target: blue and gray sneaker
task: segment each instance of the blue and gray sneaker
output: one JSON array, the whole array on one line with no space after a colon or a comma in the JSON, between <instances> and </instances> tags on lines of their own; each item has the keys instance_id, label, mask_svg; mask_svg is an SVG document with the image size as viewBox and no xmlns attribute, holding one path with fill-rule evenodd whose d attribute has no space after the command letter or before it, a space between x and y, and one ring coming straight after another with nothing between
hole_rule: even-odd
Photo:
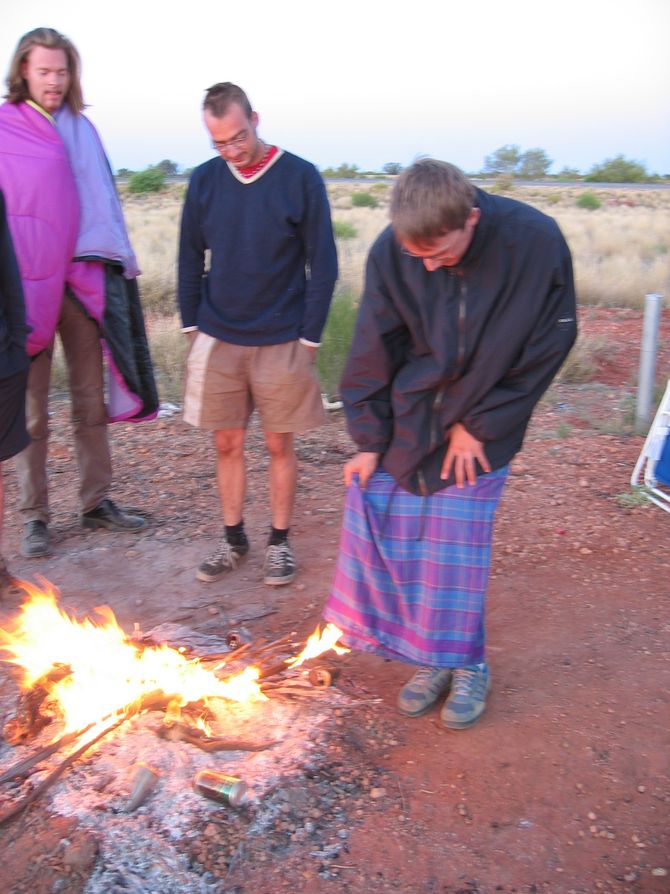
<instances>
[{"instance_id":1,"label":"blue and gray sneaker","mask_svg":"<svg viewBox=\"0 0 670 894\"><path fill-rule=\"evenodd\" d=\"M450 692L441 712L441 720L445 727L452 729L463 729L472 726L478 719L485 709L487 695L490 688L490 678L488 666L484 663L453 669L452 683Z\"/></svg>"},{"instance_id":2,"label":"blue and gray sneaker","mask_svg":"<svg viewBox=\"0 0 670 894\"><path fill-rule=\"evenodd\" d=\"M451 669L447 668L421 667L401 689L398 695L397 706L400 712L408 716L414 717L422 714L436 702L442 695L448 691L452 675Z\"/></svg>"}]
</instances>

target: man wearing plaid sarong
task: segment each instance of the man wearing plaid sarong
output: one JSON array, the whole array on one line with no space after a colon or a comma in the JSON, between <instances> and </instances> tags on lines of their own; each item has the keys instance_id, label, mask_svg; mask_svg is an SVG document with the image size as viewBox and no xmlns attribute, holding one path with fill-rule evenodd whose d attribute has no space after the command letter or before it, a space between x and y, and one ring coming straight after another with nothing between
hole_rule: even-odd
<instances>
[{"instance_id":1,"label":"man wearing plaid sarong","mask_svg":"<svg viewBox=\"0 0 670 894\"><path fill-rule=\"evenodd\" d=\"M391 224L375 242L368 258L365 289L341 389L349 430L359 452L345 465L346 502L339 558L324 617L342 628L348 644L419 666L398 696L399 711L418 717L446 694L440 717L447 728L469 728L483 712L491 680L485 657L485 605L494 517L512 458L520 448L534 407L561 366L576 338L576 306L570 252L556 222L530 206L476 189L454 165L424 158L400 174L391 199Z\"/></svg>"}]
</instances>

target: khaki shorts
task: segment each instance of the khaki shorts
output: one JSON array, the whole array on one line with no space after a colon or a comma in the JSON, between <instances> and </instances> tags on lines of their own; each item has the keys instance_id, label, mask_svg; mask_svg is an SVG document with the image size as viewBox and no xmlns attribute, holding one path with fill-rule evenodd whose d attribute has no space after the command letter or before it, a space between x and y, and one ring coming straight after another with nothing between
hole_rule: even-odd
<instances>
[{"instance_id":1,"label":"khaki shorts","mask_svg":"<svg viewBox=\"0 0 670 894\"><path fill-rule=\"evenodd\" d=\"M267 346L243 346L226 343L199 331L188 354L183 419L189 424L211 431L246 428L253 410L258 409L263 430L278 433L301 432L321 426L325 418L319 382L313 353L299 341Z\"/></svg>"}]
</instances>

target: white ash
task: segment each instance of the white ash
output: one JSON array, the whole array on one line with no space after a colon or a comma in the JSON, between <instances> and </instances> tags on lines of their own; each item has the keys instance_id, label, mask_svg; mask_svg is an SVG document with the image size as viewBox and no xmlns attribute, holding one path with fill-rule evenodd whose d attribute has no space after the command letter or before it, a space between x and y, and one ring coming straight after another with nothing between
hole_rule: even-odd
<instances>
[{"instance_id":1,"label":"white ash","mask_svg":"<svg viewBox=\"0 0 670 894\"><path fill-rule=\"evenodd\" d=\"M212 723L212 734L252 742L277 741L275 746L260 752L205 752L190 743L161 739L155 731L162 723L162 712L153 712L132 718L91 748L41 797L42 808L77 818L80 824L95 831L99 844L98 861L85 890L86 894L111 894L132 891L195 894L214 890L206 878L190 868L184 845L196 837L220 805L195 792L191 786L197 770L210 769L244 779L252 791L253 801L249 809L253 819L247 834L260 833L266 824L264 813L273 814L270 797L266 807L263 798L295 774L326 735L333 708L349 704L351 700L333 688L305 701L289 701L282 698L246 705L216 700L209 702L217 717ZM143 805L132 813L125 812L139 762L146 763L161 775ZM46 743L54 730L48 730L27 748L0 750L1 771ZM30 777L35 786L67 755L59 752Z\"/></svg>"}]
</instances>

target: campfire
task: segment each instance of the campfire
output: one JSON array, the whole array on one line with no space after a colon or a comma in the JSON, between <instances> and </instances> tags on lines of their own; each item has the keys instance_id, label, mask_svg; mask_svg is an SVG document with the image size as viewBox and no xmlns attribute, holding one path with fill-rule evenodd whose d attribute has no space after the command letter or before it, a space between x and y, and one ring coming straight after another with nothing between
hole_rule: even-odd
<instances>
[{"instance_id":1,"label":"campfire","mask_svg":"<svg viewBox=\"0 0 670 894\"><path fill-rule=\"evenodd\" d=\"M67 750L67 755L28 795L0 813L0 826L31 804L91 747L132 719L158 711L159 721L154 730L162 740L191 744L205 752L256 752L274 748L277 738L232 736L226 718L240 706L261 710L263 703L278 699L302 700L320 696L336 677L336 668L305 665L327 652L341 654L349 650L338 644L341 631L332 624L315 631L301 650L291 635L272 641L240 642L238 634L231 633L223 651L199 657L187 644L176 647L162 643L136 629L131 636L122 630L109 608L97 610L97 618L79 621L58 606L58 592L44 580L41 587L23 584L27 597L11 630L0 630L1 657L13 667L21 689L13 715L5 719L3 733L7 744L27 746L38 737L51 739L46 745L1 773L0 783L23 777L54 754ZM159 775L140 761L129 809L136 809L155 784Z\"/></svg>"}]
</instances>

